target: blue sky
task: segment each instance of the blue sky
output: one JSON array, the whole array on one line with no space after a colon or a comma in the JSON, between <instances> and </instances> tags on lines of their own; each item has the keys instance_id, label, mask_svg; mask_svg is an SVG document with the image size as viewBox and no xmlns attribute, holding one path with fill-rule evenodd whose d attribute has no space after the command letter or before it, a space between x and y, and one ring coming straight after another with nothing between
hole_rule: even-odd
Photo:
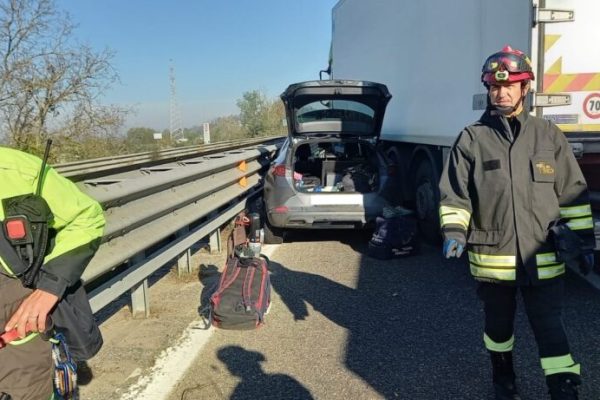
<instances>
[{"instance_id":1,"label":"blue sky","mask_svg":"<svg viewBox=\"0 0 600 400\"><path fill-rule=\"evenodd\" d=\"M74 34L78 40L98 50L107 47L117 52L112 62L122 80L106 93L101 102L133 107L138 111L127 119L126 127L141 126L162 130L169 127L170 90L169 67L171 59L175 70L177 96L183 127L199 125L218 116L238 113L236 102L245 91L260 90L270 98L276 98L291 83L306 80L318 79L319 70L326 68L331 34L331 11L337 0L150 0L57 0L57 6L68 13L78 26Z\"/></svg>"}]
</instances>

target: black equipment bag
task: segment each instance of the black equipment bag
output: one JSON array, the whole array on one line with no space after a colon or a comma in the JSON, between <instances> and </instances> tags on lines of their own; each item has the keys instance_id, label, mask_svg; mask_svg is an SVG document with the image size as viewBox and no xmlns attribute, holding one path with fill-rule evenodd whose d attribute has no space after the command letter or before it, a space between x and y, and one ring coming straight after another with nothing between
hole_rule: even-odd
<instances>
[{"instance_id":1,"label":"black equipment bag","mask_svg":"<svg viewBox=\"0 0 600 400\"><path fill-rule=\"evenodd\" d=\"M379 216L376 219L376 228L368 245L368 255L374 258L381 259L388 259L407 256L415 254L418 249L418 236L417 238L418 229L416 219L410 215L392 215L383 217Z\"/></svg>"},{"instance_id":2,"label":"black equipment bag","mask_svg":"<svg viewBox=\"0 0 600 400\"><path fill-rule=\"evenodd\" d=\"M367 193L375 191L377 187L377 174L365 165L358 165L346 169L341 181L343 190L345 192L352 192Z\"/></svg>"},{"instance_id":3,"label":"black equipment bag","mask_svg":"<svg viewBox=\"0 0 600 400\"><path fill-rule=\"evenodd\" d=\"M210 306L211 310L210 317L211 323L215 326L222 329L248 330L257 328L264 324L264 317L270 305L270 296L271 286L267 259L263 255L259 258L240 258L234 255L228 258L217 289L210 299Z\"/></svg>"},{"instance_id":4,"label":"black equipment bag","mask_svg":"<svg viewBox=\"0 0 600 400\"><path fill-rule=\"evenodd\" d=\"M264 324L264 317L270 305L271 284L268 268L268 258L261 254L260 256L249 249L246 227L251 229L251 239L255 234L257 218L247 218L244 212L235 219L235 226L228 239L228 256L216 290L210 297L210 323L221 329L248 330L258 328Z\"/></svg>"}]
</instances>

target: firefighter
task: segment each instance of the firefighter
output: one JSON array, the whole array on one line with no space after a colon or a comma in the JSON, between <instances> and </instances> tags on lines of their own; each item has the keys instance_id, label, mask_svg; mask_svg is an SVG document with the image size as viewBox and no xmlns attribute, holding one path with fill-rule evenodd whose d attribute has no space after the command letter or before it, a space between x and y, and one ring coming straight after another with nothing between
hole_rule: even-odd
<instances>
[{"instance_id":1,"label":"firefighter","mask_svg":"<svg viewBox=\"0 0 600 400\"><path fill-rule=\"evenodd\" d=\"M491 358L494 390L497 399L519 399L512 362L513 334L517 290L521 292L527 314L536 339L541 363L552 400L578 399L577 387L580 383L580 365L573 359L562 322L563 284L566 263L557 253L554 237L548 233L549 227L558 221L577 237L577 248L563 249L565 254L578 254L582 272L589 272L594 262L593 249L594 245L593 224L586 183L565 136L552 122L529 115L524 104L534 76L529 58L522 52L505 45L502 50L489 56L483 66L481 79L488 92L488 106L479 120L462 131L453 145L443 171L440 183L440 219L443 238L443 253L446 258L459 257L467 249L471 273L478 282L477 292L484 305L485 323L483 339Z\"/></svg>"},{"instance_id":2,"label":"firefighter","mask_svg":"<svg viewBox=\"0 0 600 400\"><path fill-rule=\"evenodd\" d=\"M42 168L43 162L34 156L6 147L0 147L0 219L3 223L0 232L5 242L10 233L5 222L9 220L7 215L9 207L19 206L18 201L34 194L41 179L39 195L50 210L48 225L50 247L42 255L43 263L33 280L31 287L25 287L8 260L7 253L0 251L0 334L16 329L18 338L0 349L0 398L11 398L15 400L47 400L53 397L53 362L51 356L51 342L42 339L42 333L48 329L48 317L67 289L77 284L85 266L98 247L105 222L101 206L94 200L81 192L74 183L59 175L53 168ZM25 231L21 225L16 228L18 232ZM26 225L25 229L33 229Z\"/></svg>"}]
</instances>

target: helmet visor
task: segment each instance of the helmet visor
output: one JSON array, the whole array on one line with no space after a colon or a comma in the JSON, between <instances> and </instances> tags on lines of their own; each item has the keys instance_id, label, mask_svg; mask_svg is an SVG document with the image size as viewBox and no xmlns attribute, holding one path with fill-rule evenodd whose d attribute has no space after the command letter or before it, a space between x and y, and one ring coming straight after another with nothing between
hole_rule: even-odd
<instances>
[{"instance_id":1,"label":"helmet visor","mask_svg":"<svg viewBox=\"0 0 600 400\"><path fill-rule=\"evenodd\" d=\"M526 72L531 71L531 66L529 60L525 55L521 56L516 54L500 52L492 55L486 60L482 69L482 73L494 73L498 71L507 71L511 73Z\"/></svg>"}]
</instances>

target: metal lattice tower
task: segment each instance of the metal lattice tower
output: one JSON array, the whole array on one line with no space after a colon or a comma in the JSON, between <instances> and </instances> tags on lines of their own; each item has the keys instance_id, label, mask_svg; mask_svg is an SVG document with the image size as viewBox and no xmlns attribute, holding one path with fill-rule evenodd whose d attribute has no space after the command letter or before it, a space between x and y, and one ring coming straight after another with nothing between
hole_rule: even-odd
<instances>
[{"instance_id":1,"label":"metal lattice tower","mask_svg":"<svg viewBox=\"0 0 600 400\"><path fill-rule=\"evenodd\" d=\"M174 67L172 61L171 62L169 70L170 86L170 130L171 140L175 142L179 142L184 141L183 128L182 129L181 115L177 99L176 93L176 89L175 74Z\"/></svg>"}]
</instances>

